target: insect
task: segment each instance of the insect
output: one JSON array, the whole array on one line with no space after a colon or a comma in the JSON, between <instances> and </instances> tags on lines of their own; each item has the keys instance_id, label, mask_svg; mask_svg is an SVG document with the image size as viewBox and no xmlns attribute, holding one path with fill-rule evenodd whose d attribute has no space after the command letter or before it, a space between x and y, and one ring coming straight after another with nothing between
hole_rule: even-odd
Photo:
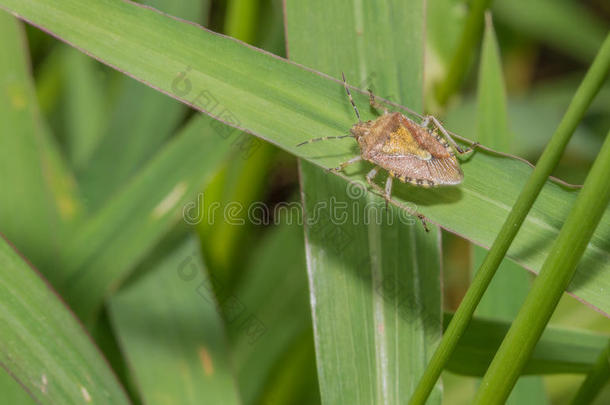
<instances>
[{"instance_id":1,"label":"insect","mask_svg":"<svg viewBox=\"0 0 610 405\"><path fill-rule=\"evenodd\" d=\"M367 183L384 197L387 203L391 196L394 177L402 182L421 187L430 187L460 184L463 179L463 173L455 155L465 158L472 153L473 148L461 149L437 119L432 116L426 116L419 124L398 112L389 112L387 108L377 102L371 90L369 90L370 106L376 110L383 109L383 114L374 120L362 121L357 107L348 88L344 74L342 74L345 90L355 112L358 122L352 126L348 135L315 138L296 145L301 146L309 143L332 139L355 138L360 148L360 155L342 163L332 170L337 172L354 163L365 160L375 165L366 176ZM373 181L380 169L385 169L389 174L383 189ZM439 135L437 128L443 136Z\"/></svg>"}]
</instances>

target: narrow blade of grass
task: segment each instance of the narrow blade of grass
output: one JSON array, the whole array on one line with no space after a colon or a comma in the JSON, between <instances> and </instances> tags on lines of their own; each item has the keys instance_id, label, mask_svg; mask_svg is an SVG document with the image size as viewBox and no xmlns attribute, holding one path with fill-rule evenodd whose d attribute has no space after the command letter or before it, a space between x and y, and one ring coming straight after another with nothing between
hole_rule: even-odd
<instances>
[{"instance_id":1,"label":"narrow blade of grass","mask_svg":"<svg viewBox=\"0 0 610 405\"><path fill-rule=\"evenodd\" d=\"M562 120L517 199L497 236L493 245L478 271L474 279L432 359L431 363L419 384L411 403L416 404L424 403L461 335L466 328L482 296L492 279L502 259L503 259L532 206L543 187L544 183L558 162L576 126L601 86L610 69L610 35L609 35L576 93ZM599 221L607 207L605 204L601 209Z\"/></svg>"},{"instance_id":2,"label":"narrow blade of grass","mask_svg":"<svg viewBox=\"0 0 610 405\"><path fill-rule=\"evenodd\" d=\"M610 344L609 342L605 349L601 351L594 366L587 375L585 380L572 400L571 405L584 405L592 403L593 401L610 378Z\"/></svg>"},{"instance_id":3,"label":"narrow blade of grass","mask_svg":"<svg viewBox=\"0 0 610 405\"><path fill-rule=\"evenodd\" d=\"M87 164L93 151L100 141L105 127L105 115L106 111L104 87L101 78L102 73L95 61L74 49L61 44L60 57L62 61L62 71L63 77L62 82L65 87L65 103L64 118L66 122L66 129L65 136L67 153L72 168L76 170Z\"/></svg>"},{"instance_id":4,"label":"narrow blade of grass","mask_svg":"<svg viewBox=\"0 0 610 405\"><path fill-rule=\"evenodd\" d=\"M527 297L520 311L498 351L484 378L475 400L476 404L487 404L504 403L552 314L560 298L575 272L576 266L582 255L610 200L610 183L607 179L610 175L610 131L603 146L567 219ZM606 73L610 64L610 35L606 41Z\"/></svg>"},{"instance_id":5,"label":"narrow blade of grass","mask_svg":"<svg viewBox=\"0 0 610 405\"><path fill-rule=\"evenodd\" d=\"M450 97L457 91L470 64L472 55L479 39L483 28L484 13L492 0L473 0L470 5L467 17L461 32L457 46L451 59L446 77L441 82L437 84L436 91L436 97L438 102L443 106L447 103Z\"/></svg>"},{"instance_id":6,"label":"narrow blade of grass","mask_svg":"<svg viewBox=\"0 0 610 405\"><path fill-rule=\"evenodd\" d=\"M111 317L123 351L133 372L136 385L145 404L240 404L237 386L230 366L222 321L205 267L198 254L199 246L197 238L189 237L165 253L164 257L144 276L112 297L109 304Z\"/></svg>"},{"instance_id":7,"label":"narrow blade of grass","mask_svg":"<svg viewBox=\"0 0 610 405\"><path fill-rule=\"evenodd\" d=\"M346 142L328 142L297 148L298 143L316 136L344 135L354 122L353 110L345 100L345 91L340 81L262 52L235 41L126 1L100 1L85 5L78 0L62 0L50 4L42 0L0 0L0 7L7 8L109 64L150 85L222 120L237 128L244 129L324 168L330 168L354 156L353 144ZM426 190L396 183L392 202L402 206L415 204L417 211L436 223L485 247L490 246L532 170L527 164L515 159L480 150L463 167L466 179L460 187ZM534 272L539 269L577 193L547 180L538 199L507 255ZM606 247L610 241L610 215L606 215L594 236L569 291L606 313L610 313L610 301L604 291L610 288L610 259ZM347 187L347 180L363 182L365 173L357 170L340 175ZM368 94L352 90L357 105L367 106ZM395 78L396 88L405 88L401 81L415 72ZM368 108L360 108L364 120L375 117ZM112 29L104 21L113 21ZM400 68L410 68L408 63Z\"/></svg>"},{"instance_id":8,"label":"narrow blade of grass","mask_svg":"<svg viewBox=\"0 0 610 405\"><path fill-rule=\"evenodd\" d=\"M4 239L0 238L0 327L0 363L29 393L39 404L81 404L85 403L108 404L128 404L129 400L104 359L76 319L46 283L12 248Z\"/></svg>"},{"instance_id":9,"label":"narrow blade of grass","mask_svg":"<svg viewBox=\"0 0 610 405\"><path fill-rule=\"evenodd\" d=\"M513 142L513 137L508 124L506 93L502 68L500 53L490 13L487 13L479 69L479 74L477 86L476 140L481 143L501 152L510 152Z\"/></svg>"},{"instance_id":10,"label":"narrow blade of grass","mask_svg":"<svg viewBox=\"0 0 610 405\"><path fill-rule=\"evenodd\" d=\"M476 140L481 143L503 152L512 152L511 146L514 142L513 135L509 128L506 103L506 94L499 50L490 13L487 12L481 55L477 91L477 120ZM498 271L481 300L476 312L480 316L511 321L515 317L529 289L530 283L530 275L516 264L505 258L500 264ZM542 379L538 377L528 377L520 379L506 404L518 405L527 402L532 402L542 405L547 402ZM479 268L487 254L487 250L474 245L474 269Z\"/></svg>"}]
</instances>

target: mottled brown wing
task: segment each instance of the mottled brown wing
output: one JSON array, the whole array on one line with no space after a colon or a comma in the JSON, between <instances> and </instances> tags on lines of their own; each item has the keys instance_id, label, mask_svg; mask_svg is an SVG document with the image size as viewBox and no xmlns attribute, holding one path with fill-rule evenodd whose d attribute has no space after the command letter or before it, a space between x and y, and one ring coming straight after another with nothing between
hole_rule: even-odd
<instances>
[{"instance_id":1,"label":"mottled brown wing","mask_svg":"<svg viewBox=\"0 0 610 405\"><path fill-rule=\"evenodd\" d=\"M430 159L424 160L414 155L393 156L387 155L377 155L372 162L387 170L392 175L402 181L422 186L453 185L461 183L463 179L463 175L458 162L454 155L442 158L431 157Z\"/></svg>"},{"instance_id":2,"label":"mottled brown wing","mask_svg":"<svg viewBox=\"0 0 610 405\"><path fill-rule=\"evenodd\" d=\"M384 124L385 130L384 136L377 137L381 141L376 146L370 149L368 160L387 170L402 181L422 186L451 185L462 183L463 175L458 162L445 141L441 138L411 121L401 114L393 113Z\"/></svg>"}]
</instances>

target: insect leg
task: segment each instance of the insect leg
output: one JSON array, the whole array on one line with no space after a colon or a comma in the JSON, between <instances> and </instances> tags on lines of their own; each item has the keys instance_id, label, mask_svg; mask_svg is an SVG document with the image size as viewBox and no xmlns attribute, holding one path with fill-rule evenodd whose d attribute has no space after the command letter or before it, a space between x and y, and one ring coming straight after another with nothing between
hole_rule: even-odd
<instances>
[{"instance_id":1,"label":"insect leg","mask_svg":"<svg viewBox=\"0 0 610 405\"><path fill-rule=\"evenodd\" d=\"M421 123L420 122L420 126L427 129L430 122L430 116L425 116Z\"/></svg>"},{"instance_id":2,"label":"insect leg","mask_svg":"<svg viewBox=\"0 0 610 405\"><path fill-rule=\"evenodd\" d=\"M420 220L424 228L425 232L429 232L430 231L428 227L427 228L427 223L425 217L423 215L419 214L417 214L417 216Z\"/></svg>"},{"instance_id":3,"label":"insect leg","mask_svg":"<svg viewBox=\"0 0 610 405\"><path fill-rule=\"evenodd\" d=\"M342 163L338 166L334 168L330 169L331 171L338 172L342 170L349 165L357 162L362 160L362 158L361 156L357 156L347 161Z\"/></svg>"},{"instance_id":4,"label":"insect leg","mask_svg":"<svg viewBox=\"0 0 610 405\"><path fill-rule=\"evenodd\" d=\"M470 156L473 152L478 143L473 144L473 146L469 147L465 150L461 149L457 143L453 139L448 132L438 120L433 116L425 116L424 123L426 120L434 122L435 127L437 127L449 142L456 154L462 157L466 157Z\"/></svg>"},{"instance_id":5,"label":"insect leg","mask_svg":"<svg viewBox=\"0 0 610 405\"><path fill-rule=\"evenodd\" d=\"M367 183L379 193L383 195L384 191L381 187L373 182L373 178L377 175L379 169L378 167L374 167L374 168L370 170L368 174L366 175L366 179Z\"/></svg>"},{"instance_id":6,"label":"insect leg","mask_svg":"<svg viewBox=\"0 0 610 405\"><path fill-rule=\"evenodd\" d=\"M351 94L347 85L346 79L344 74L342 71L342 76L344 84L345 89L349 99L352 105L359 122L361 121L359 112L357 107L354 102Z\"/></svg>"},{"instance_id":7,"label":"insect leg","mask_svg":"<svg viewBox=\"0 0 610 405\"><path fill-rule=\"evenodd\" d=\"M383 110L383 113L386 114L388 113L388 108L380 103L376 101L376 99L371 89L368 89L370 106L378 111L379 109Z\"/></svg>"},{"instance_id":8,"label":"insect leg","mask_svg":"<svg viewBox=\"0 0 610 405\"><path fill-rule=\"evenodd\" d=\"M385 195L384 193L385 201L385 206L387 212L388 207L388 203L391 197L391 194L393 182L393 178L391 175L387 177L385 187Z\"/></svg>"},{"instance_id":9,"label":"insect leg","mask_svg":"<svg viewBox=\"0 0 610 405\"><path fill-rule=\"evenodd\" d=\"M329 136L311 139L300 143L295 146L299 147L307 144L322 141L333 139L341 139L350 137L354 137L350 134L346 135L338 136Z\"/></svg>"}]
</instances>

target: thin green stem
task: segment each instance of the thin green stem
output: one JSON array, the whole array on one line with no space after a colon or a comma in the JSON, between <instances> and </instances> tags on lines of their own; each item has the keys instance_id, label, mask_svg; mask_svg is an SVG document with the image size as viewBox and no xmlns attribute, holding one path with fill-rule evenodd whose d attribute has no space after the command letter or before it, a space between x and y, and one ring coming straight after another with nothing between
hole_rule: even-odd
<instances>
[{"instance_id":1,"label":"thin green stem","mask_svg":"<svg viewBox=\"0 0 610 405\"><path fill-rule=\"evenodd\" d=\"M503 225L456 312L416 389L409 404L424 404L455 347L468 325L479 302L518 231L547 179L558 162L579 121L599 90L610 68L610 35L608 35L593 63L579 87L558 127L541 156L536 166Z\"/></svg>"},{"instance_id":2,"label":"thin green stem","mask_svg":"<svg viewBox=\"0 0 610 405\"><path fill-rule=\"evenodd\" d=\"M598 156L595 161L570 213L551 249L523 305L514 321L484 377L474 402L476 404L504 404L521 373L558 303L574 274L577 266L610 200L610 136L609 132Z\"/></svg>"},{"instance_id":3,"label":"thin green stem","mask_svg":"<svg viewBox=\"0 0 610 405\"><path fill-rule=\"evenodd\" d=\"M257 17L260 5L258 0L229 0L227 7L227 11L225 21L225 32L229 35L246 42L250 43L254 42L255 38L256 25L258 21Z\"/></svg>"},{"instance_id":4,"label":"thin green stem","mask_svg":"<svg viewBox=\"0 0 610 405\"><path fill-rule=\"evenodd\" d=\"M605 349L600 354L594 366L585 379L571 403L573 405L584 405L592 403L595 398L610 378L610 341Z\"/></svg>"},{"instance_id":5,"label":"thin green stem","mask_svg":"<svg viewBox=\"0 0 610 405\"><path fill-rule=\"evenodd\" d=\"M483 26L484 13L492 0L474 0L471 5L465 24L460 37L458 45L449 65L449 69L444 81L438 84L436 88L436 92L437 100L441 105L445 105L451 96L457 89L463 77L470 62L471 55L481 34Z\"/></svg>"}]
</instances>

